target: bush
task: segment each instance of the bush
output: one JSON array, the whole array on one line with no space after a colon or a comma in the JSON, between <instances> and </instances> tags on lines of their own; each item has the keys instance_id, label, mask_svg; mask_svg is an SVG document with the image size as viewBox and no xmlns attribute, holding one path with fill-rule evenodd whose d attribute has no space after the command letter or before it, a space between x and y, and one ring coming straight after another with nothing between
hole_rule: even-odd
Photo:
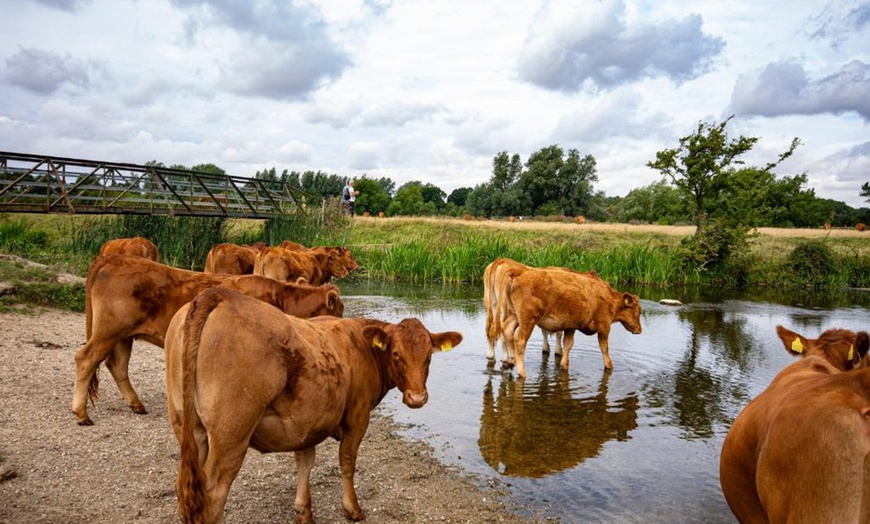
<instances>
[{"instance_id":1,"label":"bush","mask_svg":"<svg viewBox=\"0 0 870 524\"><path fill-rule=\"evenodd\" d=\"M745 226L737 225L732 225L723 220L716 220L705 225L693 236L682 239L683 257L686 264L697 271L725 270L729 262L736 263L736 257L747 254L749 250L748 237L748 230Z\"/></svg>"},{"instance_id":2,"label":"bush","mask_svg":"<svg viewBox=\"0 0 870 524\"><path fill-rule=\"evenodd\" d=\"M22 255L29 254L39 250L45 248L48 243L48 236L47 232L36 228L33 224L21 219L13 219L6 217L0 217L0 249L10 253Z\"/></svg>"},{"instance_id":3,"label":"bush","mask_svg":"<svg viewBox=\"0 0 870 524\"><path fill-rule=\"evenodd\" d=\"M836 270L838 266L835 255L831 248L822 241L811 240L798 244L787 257L786 265L794 284L807 287L821 287L827 285L836 278Z\"/></svg>"}]
</instances>

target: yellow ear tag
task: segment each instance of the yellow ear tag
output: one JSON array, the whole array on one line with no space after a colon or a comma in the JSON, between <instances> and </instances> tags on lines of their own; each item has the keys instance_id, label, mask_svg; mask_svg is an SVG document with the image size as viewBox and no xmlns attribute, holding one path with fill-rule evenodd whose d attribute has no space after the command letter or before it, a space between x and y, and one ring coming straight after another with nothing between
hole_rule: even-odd
<instances>
[{"instance_id":1,"label":"yellow ear tag","mask_svg":"<svg viewBox=\"0 0 870 524\"><path fill-rule=\"evenodd\" d=\"M453 349L453 346L450 341L446 341L442 343L441 347L441 351L445 352L449 351Z\"/></svg>"},{"instance_id":2,"label":"yellow ear tag","mask_svg":"<svg viewBox=\"0 0 870 524\"><path fill-rule=\"evenodd\" d=\"M848 360L852 360L854 355L853 345L850 345L850 349L848 355Z\"/></svg>"},{"instance_id":3,"label":"yellow ear tag","mask_svg":"<svg viewBox=\"0 0 870 524\"><path fill-rule=\"evenodd\" d=\"M375 337L372 342L374 346L380 349L383 349L384 345L382 341L377 337Z\"/></svg>"},{"instance_id":4,"label":"yellow ear tag","mask_svg":"<svg viewBox=\"0 0 870 524\"><path fill-rule=\"evenodd\" d=\"M795 338L791 346L791 348L794 352L798 353L802 353L803 349L802 343L801 342L799 338Z\"/></svg>"}]
</instances>

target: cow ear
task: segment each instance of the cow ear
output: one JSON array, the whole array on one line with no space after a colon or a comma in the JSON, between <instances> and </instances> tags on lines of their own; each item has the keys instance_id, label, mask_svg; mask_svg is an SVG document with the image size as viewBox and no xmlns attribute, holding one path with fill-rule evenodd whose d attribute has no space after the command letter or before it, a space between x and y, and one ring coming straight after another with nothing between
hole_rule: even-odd
<instances>
[{"instance_id":1,"label":"cow ear","mask_svg":"<svg viewBox=\"0 0 870 524\"><path fill-rule=\"evenodd\" d=\"M339 300L339 293L335 290L331 290L327 292L326 299L327 307L331 310L337 309L337 303Z\"/></svg>"},{"instance_id":2,"label":"cow ear","mask_svg":"<svg viewBox=\"0 0 870 524\"><path fill-rule=\"evenodd\" d=\"M778 325L776 329L777 334L782 341L786 350L793 355L802 355L809 344L806 338L779 325Z\"/></svg>"},{"instance_id":3,"label":"cow ear","mask_svg":"<svg viewBox=\"0 0 870 524\"><path fill-rule=\"evenodd\" d=\"M383 351L386 351L389 345L389 336L384 330L376 326L369 326L363 329L363 336L370 342L371 346Z\"/></svg>"},{"instance_id":4,"label":"cow ear","mask_svg":"<svg viewBox=\"0 0 870 524\"><path fill-rule=\"evenodd\" d=\"M433 347L438 351L446 352L451 350L456 346L460 344L463 338L461 334L457 332L443 332L441 333L434 333L430 334L433 343Z\"/></svg>"},{"instance_id":5,"label":"cow ear","mask_svg":"<svg viewBox=\"0 0 870 524\"><path fill-rule=\"evenodd\" d=\"M623 306L626 307L631 307L636 303L636 299L632 294L628 293L624 293L623 296Z\"/></svg>"}]
</instances>

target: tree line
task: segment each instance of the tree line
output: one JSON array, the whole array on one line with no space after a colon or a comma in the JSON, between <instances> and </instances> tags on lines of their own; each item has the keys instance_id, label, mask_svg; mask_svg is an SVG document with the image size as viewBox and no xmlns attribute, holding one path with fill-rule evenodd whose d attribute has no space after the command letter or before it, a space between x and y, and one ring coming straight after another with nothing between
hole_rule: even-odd
<instances>
[{"instance_id":1,"label":"tree line","mask_svg":"<svg viewBox=\"0 0 870 524\"><path fill-rule=\"evenodd\" d=\"M827 223L833 226L850 227L859 222L870 223L870 208L853 208L842 202L817 197L812 188L807 188L807 173L779 176L773 171L801 145L796 137L786 150L763 166L747 166L741 158L759 142L757 137L729 136L727 129L731 116L721 122L699 122L692 133L679 139L678 146L660 151L646 165L661 173L663 179L630 191L625 197L609 197L593 187L598 180L595 157L572 149L565 150L558 145L551 145L534 152L524 162L519 154L501 151L493 159L490 180L479 185L455 189L449 195L435 184L413 181L398 186L391 178L356 177L356 189L361 192L356 201L357 213L384 213L388 216L469 215L488 218L573 216L582 215L591 221L662 224L694 224L699 231L709 223L725 221L731 225L758 227L819 227ZM255 173L254 178L285 183L322 199L337 199L349 177L317 171L293 171L285 169L280 173L273 167ZM202 164L189 169L220 174L227 174L214 164ZM870 202L869 181L856 190ZM176 169L188 169L175 164Z\"/></svg>"}]
</instances>

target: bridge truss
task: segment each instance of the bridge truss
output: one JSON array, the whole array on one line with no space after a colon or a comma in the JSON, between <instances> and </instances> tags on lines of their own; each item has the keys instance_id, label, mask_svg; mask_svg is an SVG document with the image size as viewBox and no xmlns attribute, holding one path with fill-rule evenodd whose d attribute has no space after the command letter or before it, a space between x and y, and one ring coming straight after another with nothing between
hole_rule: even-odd
<instances>
[{"instance_id":1,"label":"bridge truss","mask_svg":"<svg viewBox=\"0 0 870 524\"><path fill-rule=\"evenodd\" d=\"M152 166L27 154L0 151L0 212L24 213L123 214L230 217L266 219L303 210L309 205L321 206L321 198L279 181L273 181Z\"/></svg>"}]
</instances>

